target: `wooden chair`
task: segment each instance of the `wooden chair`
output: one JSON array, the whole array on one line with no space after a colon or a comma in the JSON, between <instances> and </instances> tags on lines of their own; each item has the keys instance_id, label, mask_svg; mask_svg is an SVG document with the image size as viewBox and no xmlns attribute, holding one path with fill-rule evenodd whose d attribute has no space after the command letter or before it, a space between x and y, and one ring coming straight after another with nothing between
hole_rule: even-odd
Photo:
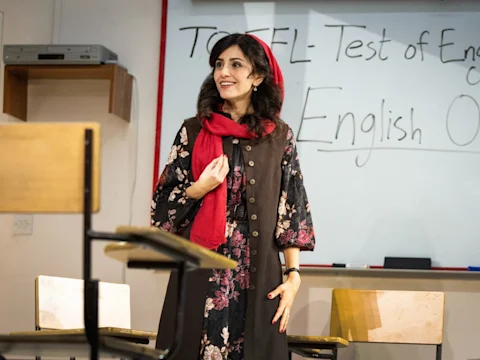
<instances>
[{"instance_id":1,"label":"wooden chair","mask_svg":"<svg viewBox=\"0 0 480 360\"><path fill-rule=\"evenodd\" d=\"M97 360L99 356L118 357L126 359L168 359L173 357L182 334L181 326L185 303L185 291L184 272L204 268L235 269L236 262L172 234L168 234L159 230L143 233L131 228L119 226L116 232L101 232L93 230L91 226L92 214L100 210L100 125L96 123L12 123L0 125L0 142L2 149L0 153L0 213L83 213L83 318L84 328L77 334L47 334L39 330L32 334L18 334L0 335L0 360L6 355L29 357L33 356L64 357L88 357L92 360ZM177 324L173 330L175 339L168 349L160 350L137 344L101 331L101 316L99 312L99 281L91 278L91 249L93 240L104 240L132 244L149 252L159 254L148 261L137 263L137 267L157 269L162 268L177 269L180 278Z\"/></svg>"},{"instance_id":2,"label":"wooden chair","mask_svg":"<svg viewBox=\"0 0 480 360\"><path fill-rule=\"evenodd\" d=\"M436 359L440 360L442 356L442 350L444 323L445 295L441 292L413 291L358 290L344 289L334 289L333 296L330 333L335 336L341 336L352 342L431 345L436 347Z\"/></svg>"},{"instance_id":3,"label":"wooden chair","mask_svg":"<svg viewBox=\"0 0 480 360\"><path fill-rule=\"evenodd\" d=\"M347 289L334 289L332 293L330 328L330 336L352 342L434 345L436 349L436 360L441 360L442 350L444 319L444 293L438 292L407 291L361 290ZM302 348L299 344L294 342L298 337L289 337L289 346L292 351L301 355ZM308 347L313 348L318 354L320 349L325 349L319 337L317 345L310 341ZM336 359L336 351L334 351L329 359ZM312 353L306 353L307 357L319 357Z\"/></svg>"},{"instance_id":4,"label":"wooden chair","mask_svg":"<svg viewBox=\"0 0 480 360\"><path fill-rule=\"evenodd\" d=\"M69 278L39 275L35 280L35 331L26 331L10 333L14 335L72 335L84 333L83 306L83 280ZM130 286L126 284L99 282L99 335L110 336L141 344L147 344L152 340L156 340L156 333L131 329Z\"/></svg>"}]
</instances>

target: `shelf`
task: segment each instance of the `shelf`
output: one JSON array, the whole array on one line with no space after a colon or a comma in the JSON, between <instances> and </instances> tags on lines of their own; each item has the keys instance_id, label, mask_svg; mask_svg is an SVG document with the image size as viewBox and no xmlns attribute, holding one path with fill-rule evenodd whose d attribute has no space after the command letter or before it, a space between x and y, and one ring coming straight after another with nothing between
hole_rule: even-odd
<instances>
[{"instance_id":1,"label":"shelf","mask_svg":"<svg viewBox=\"0 0 480 360\"><path fill-rule=\"evenodd\" d=\"M123 68L114 64L107 64L105 65L6 65L4 73L4 97L3 112L13 116L23 121L27 121L27 105L28 83L29 79L101 79L110 81L109 112L129 122L131 109L133 77Z\"/></svg>"}]
</instances>

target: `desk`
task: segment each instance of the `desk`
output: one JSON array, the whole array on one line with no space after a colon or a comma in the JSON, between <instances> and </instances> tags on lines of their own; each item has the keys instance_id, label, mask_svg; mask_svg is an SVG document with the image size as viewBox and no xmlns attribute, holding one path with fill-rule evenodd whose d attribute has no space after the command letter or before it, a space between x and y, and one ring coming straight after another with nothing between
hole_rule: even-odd
<instances>
[{"instance_id":1,"label":"desk","mask_svg":"<svg viewBox=\"0 0 480 360\"><path fill-rule=\"evenodd\" d=\"M186 256L191 256L199 260L199 268L210 269L234 269L238 265L236 261L229 259L222 255L189 241L179 240L178 236L162 231L157 228L151 227L121 226L116 229L116 234L124 234L130 236L137 236L143 238L148 238L153 241L175 250ZM165 252L159 252L147 246L134 244L125 242L116 242L106 245L104 249L105 255L116 260L127 264L131 267L146 268L172 268L172 264L178 262L175 258L169 255ZM163 264L161 267L157 266Z\"/></svg>"},{"instance_id":2,"label":"desk","mask_svg":"<svg viewBox=\"0 0 480 360\"><path fill-rule=\"evenodd\" d=\"M85 335L52 335L41 334L37 335L0 335L0 356L19 356L36 357L41 356L69 358L74 357L78 357L89 358L91 354L91 348ZM99 356L118 357L123 357L127 354L136 359L160 359L165 355L164 351L157 350L141 345L134 344L109 336L99 336Z\"/></svg>"},{"instance_id":3,"label":"desk","mask_svg":"<svg viewBox=\"0 0 480 360\"><path fill-rule=\"evenodd\" d=\"M133 343L148 344L151 340L155 340L157 333L153 332L142 331L111 327L98 328L99 336L107 336L115 338L119 338ZM41 336L45 337L50 336L64 337L67 339L73 335L85 335L85 329L69 329L63 330L51 329L41 329L43 330L14 332L9 334L13 336Z\"/></svg>"}]
</instances>

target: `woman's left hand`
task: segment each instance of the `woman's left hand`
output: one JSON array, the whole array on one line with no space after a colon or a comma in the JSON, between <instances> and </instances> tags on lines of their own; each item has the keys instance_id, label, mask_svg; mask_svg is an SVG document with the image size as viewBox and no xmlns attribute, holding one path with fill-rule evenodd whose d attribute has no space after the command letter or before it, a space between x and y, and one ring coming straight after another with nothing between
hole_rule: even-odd
<instances>
[{"instance_id":1,"label":"woman's left hand","mask_svg":"<svg viewBox=\"0 0 480 360\"><path fill-rule=\"evenodd\" d=\"M286 330L290 315L290 310L292 306L294 299L299 288L301 283L300 275L296 272L292 272L284 283L278 286L275 290L268 294L268 299L273 299L280 295L281 299L276 313L271 324L275 324L281 316L281 321L279 329L280 332L285 332Z\"/></svg>"}]
</instances>

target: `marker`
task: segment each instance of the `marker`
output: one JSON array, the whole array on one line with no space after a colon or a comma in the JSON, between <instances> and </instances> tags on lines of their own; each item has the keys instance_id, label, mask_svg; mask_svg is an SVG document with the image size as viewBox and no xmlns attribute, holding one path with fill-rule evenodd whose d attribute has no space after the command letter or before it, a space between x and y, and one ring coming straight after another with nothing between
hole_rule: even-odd
<instances>
[{"instance_id":1,"label":"marker","mask_svg":"<svg viewBox=\"0 0 480 360\"><path fill-rule=\"evenodd\" d=\"M468 266L468 271L479 271L480 273L480 266Z\"/></svg>"},{"instance_id":2,"label":"marker","mask_svg":"<svg viewBox=\"0 0 480 360\"><path fill-rule=\"evenodd\" d=\"M346 268L361 269L368 269L369 267L369 265L367 264L346 264Z\"/></svg>"}]
</instances>

